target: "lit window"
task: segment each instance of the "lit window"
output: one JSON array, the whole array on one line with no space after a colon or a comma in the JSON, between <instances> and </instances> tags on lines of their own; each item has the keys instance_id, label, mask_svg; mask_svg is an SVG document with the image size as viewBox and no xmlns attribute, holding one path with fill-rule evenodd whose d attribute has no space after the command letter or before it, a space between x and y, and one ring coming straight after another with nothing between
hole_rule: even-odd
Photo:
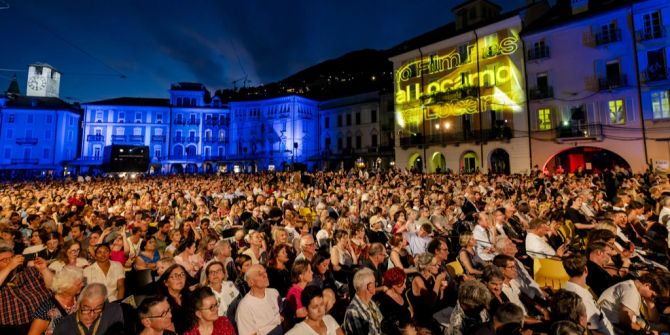
<instances>
[{"instance_id":1,"label":"lit window","mask_svg":"<svg viewBox=\"0 0 670 335\"><path fill-rule=\"evenodd\" d=\"M626 120L624 101L621 99L609 101L609 108L610 124L625 124Z\"/></svg>"},{"instance_id":2,"label":"lit window","mask_svg":"<svg viewBox=\"0 0 670 335\"><path fill-rule=\"evenodd\" d=\"M542 108L538 110L538 116L539 130L552 130L551 112L549 108Z\"/></svg>"},{"instance_id":3,"label":"lit window","mask_svg":"<svg viewBox=\"0 0 670 335\"><path fill-rule=\"evenodd\" d=\"M666 90L662 91L658 91L652 92L651 97L652 102L653 118L656 119L670 118L670 106L669 91Z\"/></svg>"}]
</instances>

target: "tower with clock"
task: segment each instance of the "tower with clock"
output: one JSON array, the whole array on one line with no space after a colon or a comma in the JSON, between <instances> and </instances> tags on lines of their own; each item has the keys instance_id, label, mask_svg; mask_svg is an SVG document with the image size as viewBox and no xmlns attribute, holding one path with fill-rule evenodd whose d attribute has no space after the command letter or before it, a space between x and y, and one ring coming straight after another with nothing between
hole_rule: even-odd
<instances>
[{"instance_id":1,"label":"tower with clock","mask_svg":"<svg viewBox=\"0 0 670 335\"><path fill-rule=\"evenodd\" d=\"M27 82L27 96L46 97L59 97L60 76L61 78L61 73L49 65L41 63L37 63L29 66Z\"/></svg>"}]
</instances>

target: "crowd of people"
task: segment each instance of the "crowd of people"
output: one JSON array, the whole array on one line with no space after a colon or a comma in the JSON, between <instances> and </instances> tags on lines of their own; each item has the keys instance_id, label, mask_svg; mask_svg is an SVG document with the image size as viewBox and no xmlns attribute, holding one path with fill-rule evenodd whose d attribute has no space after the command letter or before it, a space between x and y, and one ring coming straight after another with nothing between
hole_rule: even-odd
<instances>
[{"instance_id":1,"label":"crowd of people","mask_svg":"<svg viewBox=\"0 0 670 335\"><path fill-rule=\"evenodd\" d=\"M666 175L653 173L635 174L618 166L600 173L548 174L537 169L526 175L487 175L421 174L400 170L161 176L132 179L91 179L75 181L28 181L0 186L0 334L292 334L661 334L670 330L670 277L667 272L670 216L670 183ZM567 274L566 281L551 285L535 281L538 261L553 261Z\"/></svg>"}]
</instances>

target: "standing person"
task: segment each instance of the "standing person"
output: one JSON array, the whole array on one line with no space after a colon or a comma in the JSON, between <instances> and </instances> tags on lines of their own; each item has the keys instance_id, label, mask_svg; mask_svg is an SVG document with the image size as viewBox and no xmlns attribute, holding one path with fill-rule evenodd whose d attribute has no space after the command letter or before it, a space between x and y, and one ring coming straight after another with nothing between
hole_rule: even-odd
<instances>
[{"instance_id":1,"label":"standing person","mask_svg":"<svg viewBox=\"0 0 670 335\"><path fill-rule=\"evenodd\" d=\"M101 283L106 286L109 296L107 297L110 303L118 300L122 300L125 296L125 285L124 281L125 277L125 272L123 267L120 263L110 260L110 247L105 244L98 244L95 249L95 256L96 262L84 269L84 275L87 279L87 283Z\"/></svg>"},{"instance_id":2,"label":"standing person","mask_svg":"<svg viewBox=\"0 0 670 335\"><path fill-rule=\"evenodd\" d=\"M191 295L192 299L191 301L192 305L189 314L191 328L187 331L183 335L236 335L235 329L230 321L224 316L220 316L219 311L219 304L214 294L209 287L203 287L195 290Z\"/></svg>"},{"instance_id":3,"label":"standing person","mask_svg":"<svg viewBox=\"0 0 670 335\"><path fill-rule=\"evenodd\" d=\"M236 321L240 335L249 335L253 334L260 335L279 335L283 333L281 325L281 320L279 302L281 298L276 290L272 288L268 288L269 284L267 273L264 267L260 264L256 264L251 266L247 272L246 277L250 290L249 292L240 302L236 312Z\"/></svg>"},{"instance_id":4,"label":"standing person","mask_svg":"<svg viewBox=\"0 0 670 335\"><path fill-rule=\"evenodd\" d=\"M143 299L137 309L140 322L144 328L139 334L142 335L177 335L172 331L167 329L172 325L171 317L172 318L171 308L165 297L161 296L150 296L144 299Z\"/></svg>"},{"instance_id":5,"label":"standing person","mask_svg":"<svg viewBox=\"0 0 670 335\"><path fill-rule=\"evenodd\" d=\"M120 305L106 302L108 294L106 287L100 283L92 283L85 287L79 297L78 302L78 308L76 312L67 316L55 329L54 335L91 334L124 334L124 323L122 310Z\"/></svg>"},{"instance_id":6,"label":"standing person","mask_svg":"<svg viewBox=\"0 0 670 335\"><path fill-rule=\"evenodd\" d=\"M344 333L335 319L326 313L325 303L322 290L315 286L308 286L302 291L301 298L302 305L306 307L306 317L304 321L294 326L286 335L319 335L323 334L330 335L344 335Z\"/></svg>"},{"instance_id":7,"label":"standing person","mask_svg":"<svg viewBox=\"0 0 670 335\"><path fill-rule=\"evenodd\" d=\"M0 334L26 334L30 326L30 317L37 309L43 301L49 299L49 293L47 289L51 287L53 275L46 265L46 261L40 258L35 259L33 266L22 267L24 256L15 254L10 244L5 241L0 241Z\"/></svg>"},{"instance_id":8,"label":"standing person","mask_svg":"<svg viewBox=\"0 0 670 335\"><path fill-rule=\"evenodd\" d=\"M28 335L38 335L42 334L49 335L53 334L54 330L65 317L73 313L77 310L76 298L84 286L84 280L83 271L79 268L72 266L66 266L54 276L51 289L54 294L40 305L32 316L33 320Z\"/></svg>"},{"instance_id":9,"label":"standing person","mask_svg":"<svg viewBox=\"0 0 670 335\"><path fill-rule=\"evenodd\" d=\"M355 273L353 280L353 285L356 293L346 311L343 327L346 334L375 335L380 335L383 316L377 305L371 300L376 291L374 273L368 268L363 268Z\"/></svg>"}]
</instances>

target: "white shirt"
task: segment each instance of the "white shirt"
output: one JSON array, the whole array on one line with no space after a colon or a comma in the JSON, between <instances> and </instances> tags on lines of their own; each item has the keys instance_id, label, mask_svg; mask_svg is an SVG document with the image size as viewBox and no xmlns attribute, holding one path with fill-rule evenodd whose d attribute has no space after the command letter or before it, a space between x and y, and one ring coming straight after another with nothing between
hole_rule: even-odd
<instances>
[{"instance_id":1,"label":"white shirt","mask_svg":"<svg viewBox=\"0 0 670 335\"><path fill-rule=\"evenodd\" d=\"M219 304L218 316L226 316L228 308L232 302L240 293L232 281L223 281L221 290L222 291L218 292L212 288L212 292L213 292Z\"/></svg>"},{"instance_id":2,"label":"white shirt","mask_svg":"<svg viewBox=\"0 0 670 335\"><path fill-rule=\"evenodd\" d=\"M487 230L480 225L476 225L473 230L473 237L476 241L475 250L476 254L484 261L492 261L495 256L495 253L487 250L493 246L491 239Z\"/></svg>"},{"instance_id":3,"label":"white shirt","mask_svg":"<svg viewBox=\"0 0 670 335\"><path fill-rule=\"evenodd\" d=\"M291 330L286 333L286 335L319 335L312 328L303 321L295 325ZM330 315L326 314L323 318L325 325L327 330L326 335L335 335L340 327L336 320Z\"/></svg>"},{"instance_id":4,"label":"white shirt","mask_svg":"<svg viewBox=\"0 0 670 335\"><path fill-rule=\"evenodd\" d=\"M640 308L642 301L642 299L635 285L633 280L627 280L614 285L605 290L601 295L598 301L598 303L609 320L614 324L619 324L619 314L623 305L634 313L636 317L640 317ZM635 322L637 318L634 318L633 322Z\"/></svg>"},{"instance_id":5,"label":"white shirt","mask_svg":"<svg viewBox=\"0 0 670 335\"><path fill-rule=\"evenodd\" d=\"M527 314L526 308L520 298L520 294L521 292L519 283L514 279L507 283L503 283L502 287L502 291L509 300L512 303L518 306L523 309L524 315Z\"/></svg>"},{"instance_id":6,"label":"white shirt","mask_svg":"<svg viewBox=\"0 0 670 335\"><path fill-rule=\"evenodd\" d=\"M83 271L88 284L93 283L101 283L106 286L108 293L107 297L109 302L117 301L117 288L118 280L125 278L125 272L123 266L118 262L114 261L110 261L110 266L106 275L99 266L97 262L85 268Z\"/></svg>"},{"instance_id":7,"label":"white shirt","mask_svg":"<svg viewBox=\"0 0 670 335\"><path fill-rule=\"evenodd\" d=\"M658 216L658 220L662 225L664 216L669 215L670 215L670 208L664 206L660 211ZM670 232L670 220L668 220L666 224L666 228L668 228ZM668 247L670 247L670 234L668 237Z\"/></svg>"},{"instance_id":8,"label":"white shirt","mask_svg":"<svg viewBox=\"0 0 670 335\"><path fill-rule=\"evenodd\" d=\"M526 237L525 243L526 247L526 251L529 256L533 258L548 258L552 257L556 255L556 251L547 243L545 239L531 232L529 232Z\"/></svg>"},{"instance_id":9,"label":"white shirt","mask_svg":"<svg viewBox=\"0 0 670 335\"><path fill-rule=\"evenodd\" d=\"M280 295L277 290L270 288L266 288L264 298L258 298L248 293L239 303L236 313L236 319L239 335L251 335L249 334L263 335L267 334L281 323L280 313L278 300Z\"/></svg>"},{"instance_id":10,"label":"white shirt","mask_svg":"<svg viewBox=\"0 0 670 335\"><path fill-rule=\"evenodd\" d=\"M587 320L589 329L595 330L605 335L614 335L613 326L607 317L600 308L593 296L588 290L572 282L569 281L564 284L563 289L575 293L581 297L586 309Z\"/></svg>"}]
</instances>

